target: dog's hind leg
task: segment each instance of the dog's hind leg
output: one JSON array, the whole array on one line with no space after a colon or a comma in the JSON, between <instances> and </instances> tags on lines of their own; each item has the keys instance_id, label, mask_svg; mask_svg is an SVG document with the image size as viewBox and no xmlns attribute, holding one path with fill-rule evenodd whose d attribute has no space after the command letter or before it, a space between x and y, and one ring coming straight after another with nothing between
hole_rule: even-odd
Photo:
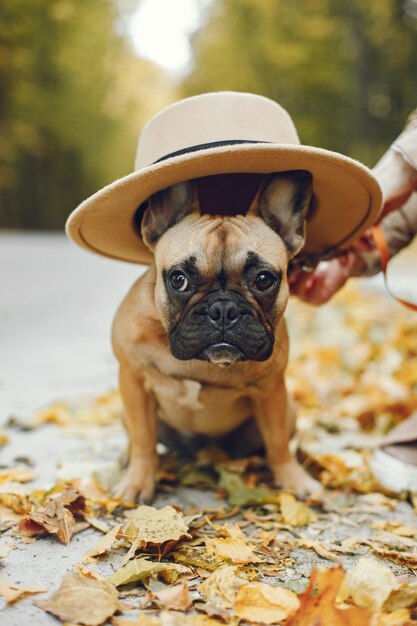
<instances>
[{"instance_id":1,"label":"dog's hind leg","mask_svg":"<svg viewBox=\"0 0 417 626\"><path fill-rule=\"evenodd\" d=\"M121 366L120 371L120 390L124 406L124 421L129 437L129 457L126 471L121 480L115 488L114 495L125 500L134 500L138 499L142 502L147 502L151 500L154 492L158 462L156 447L156 403L152 395L145 390L142 378L130 372L128 368Z\"/></svg>"}]
</instances>

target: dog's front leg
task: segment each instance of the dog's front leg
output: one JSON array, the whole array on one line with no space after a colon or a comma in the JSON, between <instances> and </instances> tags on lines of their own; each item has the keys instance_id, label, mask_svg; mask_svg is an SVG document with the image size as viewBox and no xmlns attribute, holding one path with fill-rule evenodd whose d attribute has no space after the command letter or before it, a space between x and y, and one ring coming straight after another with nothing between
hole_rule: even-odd
<instances>
[{"instance_id":1,"label":"dog's front leg","mask_svg":"<svg viewBox=\"0 0 417 626\"><path fill-rule=\"evenodd\" d=\"M120 391L124 406L124 422L129 438L129 455L127 469L122 479L115 488L115 496L128 500L134 500L138 499L142 502L147 502L151 500L154 492L158 462L156 448L156 411L155 400L145 389L143 379L130 371L124 366L120 367Z\"/></svg>"},{"instance_id":2,"label":"dog's front leg","mask_svg":"<svg viewBox=\"0 0 417 626\"><path fill-rule=\"evenodd\" d=\"M306 496L321 489L321 485L307 474L290 452L289 447L289 440L294 430L294 420L293 409L289 404L284 380L281 376L275 388L271 388L255 400L255 416L264 442L267 455L267 459L276 483L283 488L292 490L299 496Z\"/></svg>"}]
</instances>

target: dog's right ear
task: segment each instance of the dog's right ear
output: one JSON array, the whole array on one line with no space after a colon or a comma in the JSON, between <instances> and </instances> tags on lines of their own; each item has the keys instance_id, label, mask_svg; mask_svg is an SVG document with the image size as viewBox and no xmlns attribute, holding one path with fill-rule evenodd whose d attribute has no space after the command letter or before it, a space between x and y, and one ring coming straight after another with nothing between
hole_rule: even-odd
<instances>
[{"instance_id":1,"label":"dog's right ear","mask_svg":"<svg viewBox=\"0 0 417 626\"><path fill-rule=\"evenodd\" d=\"M184 219L187 215L198 211L198 197L196 184L191 181L185 181L177 184L158 192L150 197L141 222L141 233L144 241L148 248L152 250L162 235L170 228Z\"/></svg>"}]
</instances>

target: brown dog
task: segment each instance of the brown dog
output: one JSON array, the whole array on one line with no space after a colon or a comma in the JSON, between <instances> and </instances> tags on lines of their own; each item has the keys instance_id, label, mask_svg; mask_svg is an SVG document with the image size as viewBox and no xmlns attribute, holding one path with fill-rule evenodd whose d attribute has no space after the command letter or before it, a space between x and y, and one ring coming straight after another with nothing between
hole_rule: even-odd
<instances>
[{"instance_id":1,"label":"brown dog","mask_svg":"<svg viewBox=\"0 0 417 626\"><path fill-rule=\"evenodd\" d=\"M288 340L283 315L288 299L287 264L303 247L305 236L305 221L311 197L311 174L298 171L271 175L266 179L246 215L223 216L200 214L197 184L193 181L175 185L151 197L142 220L142 237L154 254L155 262L133 287L119 308L113 325L113 347L120 364L120 388L125 410L125 423L130 440L127 471L115 491L121 498L147 501L153 497L158 462L156 448L158 430L178 432L185 441L192 439L193 434L229 443L236 452L247 453L259 446L259 432L265 445L268 461L277 484L303 495L316 491L320 485L308 476L289 452L288 442L294 428L295 416L288 399L284 379L288 353Z\"/></svg>"}]
</instances>

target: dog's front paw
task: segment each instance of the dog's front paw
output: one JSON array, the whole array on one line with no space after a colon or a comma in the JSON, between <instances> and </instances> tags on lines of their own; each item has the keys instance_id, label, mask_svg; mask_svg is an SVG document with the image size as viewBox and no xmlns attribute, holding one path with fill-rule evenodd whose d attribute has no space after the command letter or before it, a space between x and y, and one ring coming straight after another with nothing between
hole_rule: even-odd
<instances>
[{"instance_id":1,"label":"dog's front paw","mask_svg":"<svg viewBox=\"0 0 417 626\"><path fill-rule=\"evenodd\" d=\"M113 490L113 497L128 501L138 501L141 503L148 503L152 501L154 495L156 479L156 468L151 464L140 464L130 462L122 478Z\"/></svg>"},{"instance_id":2,"label":"dog's front paw","mask_svg":"<svg viewBox=\"0 0 417 626\"><path fill-rule=\"evenodd\" d=\"M303 498L323 490L321 483L311 477L299 464L295 459L293 459L282 464L276 465L272 468L275 482L278 486L292 491L299 497Z\"/></svg>"}]
</instances>

